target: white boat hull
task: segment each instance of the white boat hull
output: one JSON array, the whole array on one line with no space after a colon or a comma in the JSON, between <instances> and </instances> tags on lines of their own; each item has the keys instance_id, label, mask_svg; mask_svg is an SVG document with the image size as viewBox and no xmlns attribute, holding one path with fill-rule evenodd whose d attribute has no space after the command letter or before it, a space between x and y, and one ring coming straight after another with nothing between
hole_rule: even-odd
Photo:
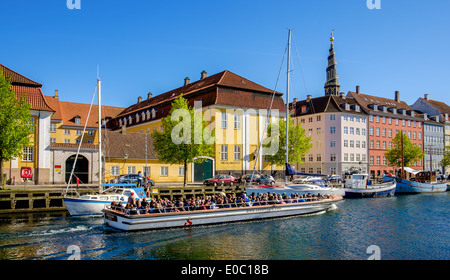
<instances>
[{"instance_id":1,"label":"white boat hull","mask_svg":"<svg viewBox=\"0 0 450 280\"><path fill-rule=\"evenodd\" d=\"M103 213L101 212L105 207L106 205L110 205L111 201L88 200L79 198L64 198L64 202L67 209L72 216L91 215L100 215Z\"/></svg>"},{"instance_id":2,"label":"white boat hull","mask_svg":"<svg viewBox=\"0 0 450 280\"><path fill-rule=\"evenodd\" d=\"M114 210L104 209L104 220L106 224L114 228L126 231L131 231L157 229L216 224L257 220L310 214L329 210L334 204L342 199L342 197L332 199L328 199L320 201L297 203L233 208L226 208L209 210L191 211L172 213L151 214L137 215L130 215Z\"/></svg>"}]
</instances>

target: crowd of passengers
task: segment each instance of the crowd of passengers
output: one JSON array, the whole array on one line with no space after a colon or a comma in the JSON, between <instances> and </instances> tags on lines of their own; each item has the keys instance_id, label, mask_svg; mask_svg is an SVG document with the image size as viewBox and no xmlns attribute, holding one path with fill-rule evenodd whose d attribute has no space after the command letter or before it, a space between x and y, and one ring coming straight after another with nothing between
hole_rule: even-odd
<instances>
[{"instance_id":1,"label":"crowd of passengers","mask_svg":"<svg viewBox=\"0 0 450 280\"><path fill-rule=\"evenodd\" d=\"M225 208L244 207L293 203L298 203L310 201L316 201L324 199L332 198L332 196L319 194L315 195L307 194L293 194L289 196L285 194L282 195L268 192L248 195L244 194L239 198L234 194L216 194L205 198L201 197L187 199L182 197L178 198L173 201L166 198L152 198L148 201L145 197L141 200L135 196L130 196L125 206L122 202L111 202L111 209L121 211L130 214L139 214L162 213L188 211L204 210Z\"/></svg>"}]
</instances>

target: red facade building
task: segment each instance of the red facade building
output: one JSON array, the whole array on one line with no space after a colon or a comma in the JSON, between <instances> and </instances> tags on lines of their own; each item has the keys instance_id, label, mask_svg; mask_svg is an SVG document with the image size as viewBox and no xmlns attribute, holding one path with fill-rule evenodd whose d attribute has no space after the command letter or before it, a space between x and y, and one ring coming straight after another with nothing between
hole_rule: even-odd
<instances>
[{"instance_id":1,"label":"red facade building","mask_svg":"<svg viewBox=\"0 0 450 280\"><path fill-rule=\"evenodd\" d=\"M369 171L372 178L378 177L388 173L393 173L396 168L388 165L385 154L388 150L393 147L393 140L398 132L401 130L410 138L412 143L423 148L423 119L417 116L412 108L399 99L399 91L395 92L395 99L390 99L359 93L359 85L355 92L349 92L348 96L355 99L365 113L369 115L368 122L368 127ZM417 170L423 170L423 162L422 160L409 167Z\"/></svg>"}]
</instances>

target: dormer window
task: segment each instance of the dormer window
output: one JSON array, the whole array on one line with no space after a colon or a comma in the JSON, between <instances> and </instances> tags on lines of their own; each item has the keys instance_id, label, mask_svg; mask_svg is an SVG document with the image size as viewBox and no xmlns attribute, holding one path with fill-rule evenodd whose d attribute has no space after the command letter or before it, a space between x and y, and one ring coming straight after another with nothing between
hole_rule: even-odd
<instances>
[{"instance_id":1,"label":"dormer window","mask_svg":"<svg viewBox=\"0 0 450 280\"><path fill-rule=\"evenodd\" d=\"M81 117L80 116L76 116L74 120L75 120L75 124L81 124Z\"/></svg>"}]
</instances>

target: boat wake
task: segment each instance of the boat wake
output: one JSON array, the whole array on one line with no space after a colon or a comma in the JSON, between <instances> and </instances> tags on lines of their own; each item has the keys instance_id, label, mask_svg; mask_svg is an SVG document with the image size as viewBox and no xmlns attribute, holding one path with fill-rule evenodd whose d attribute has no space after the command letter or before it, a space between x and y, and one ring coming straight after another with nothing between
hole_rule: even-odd
<instances>
[{"instance_id":1,"label":"boat wake","mask_svg":"<svg viewBox=\"0 0 450 280\"><path fill-rule=\"evenodd\" d=\"M48 236L61 234L70 233L87 231L92 229L95 227L99 227L97 226L92 226L78 225L78 226L71 228L51 229L42 231L38 231L30 233L30 236Z\"/></svg>"}]
</instances>

